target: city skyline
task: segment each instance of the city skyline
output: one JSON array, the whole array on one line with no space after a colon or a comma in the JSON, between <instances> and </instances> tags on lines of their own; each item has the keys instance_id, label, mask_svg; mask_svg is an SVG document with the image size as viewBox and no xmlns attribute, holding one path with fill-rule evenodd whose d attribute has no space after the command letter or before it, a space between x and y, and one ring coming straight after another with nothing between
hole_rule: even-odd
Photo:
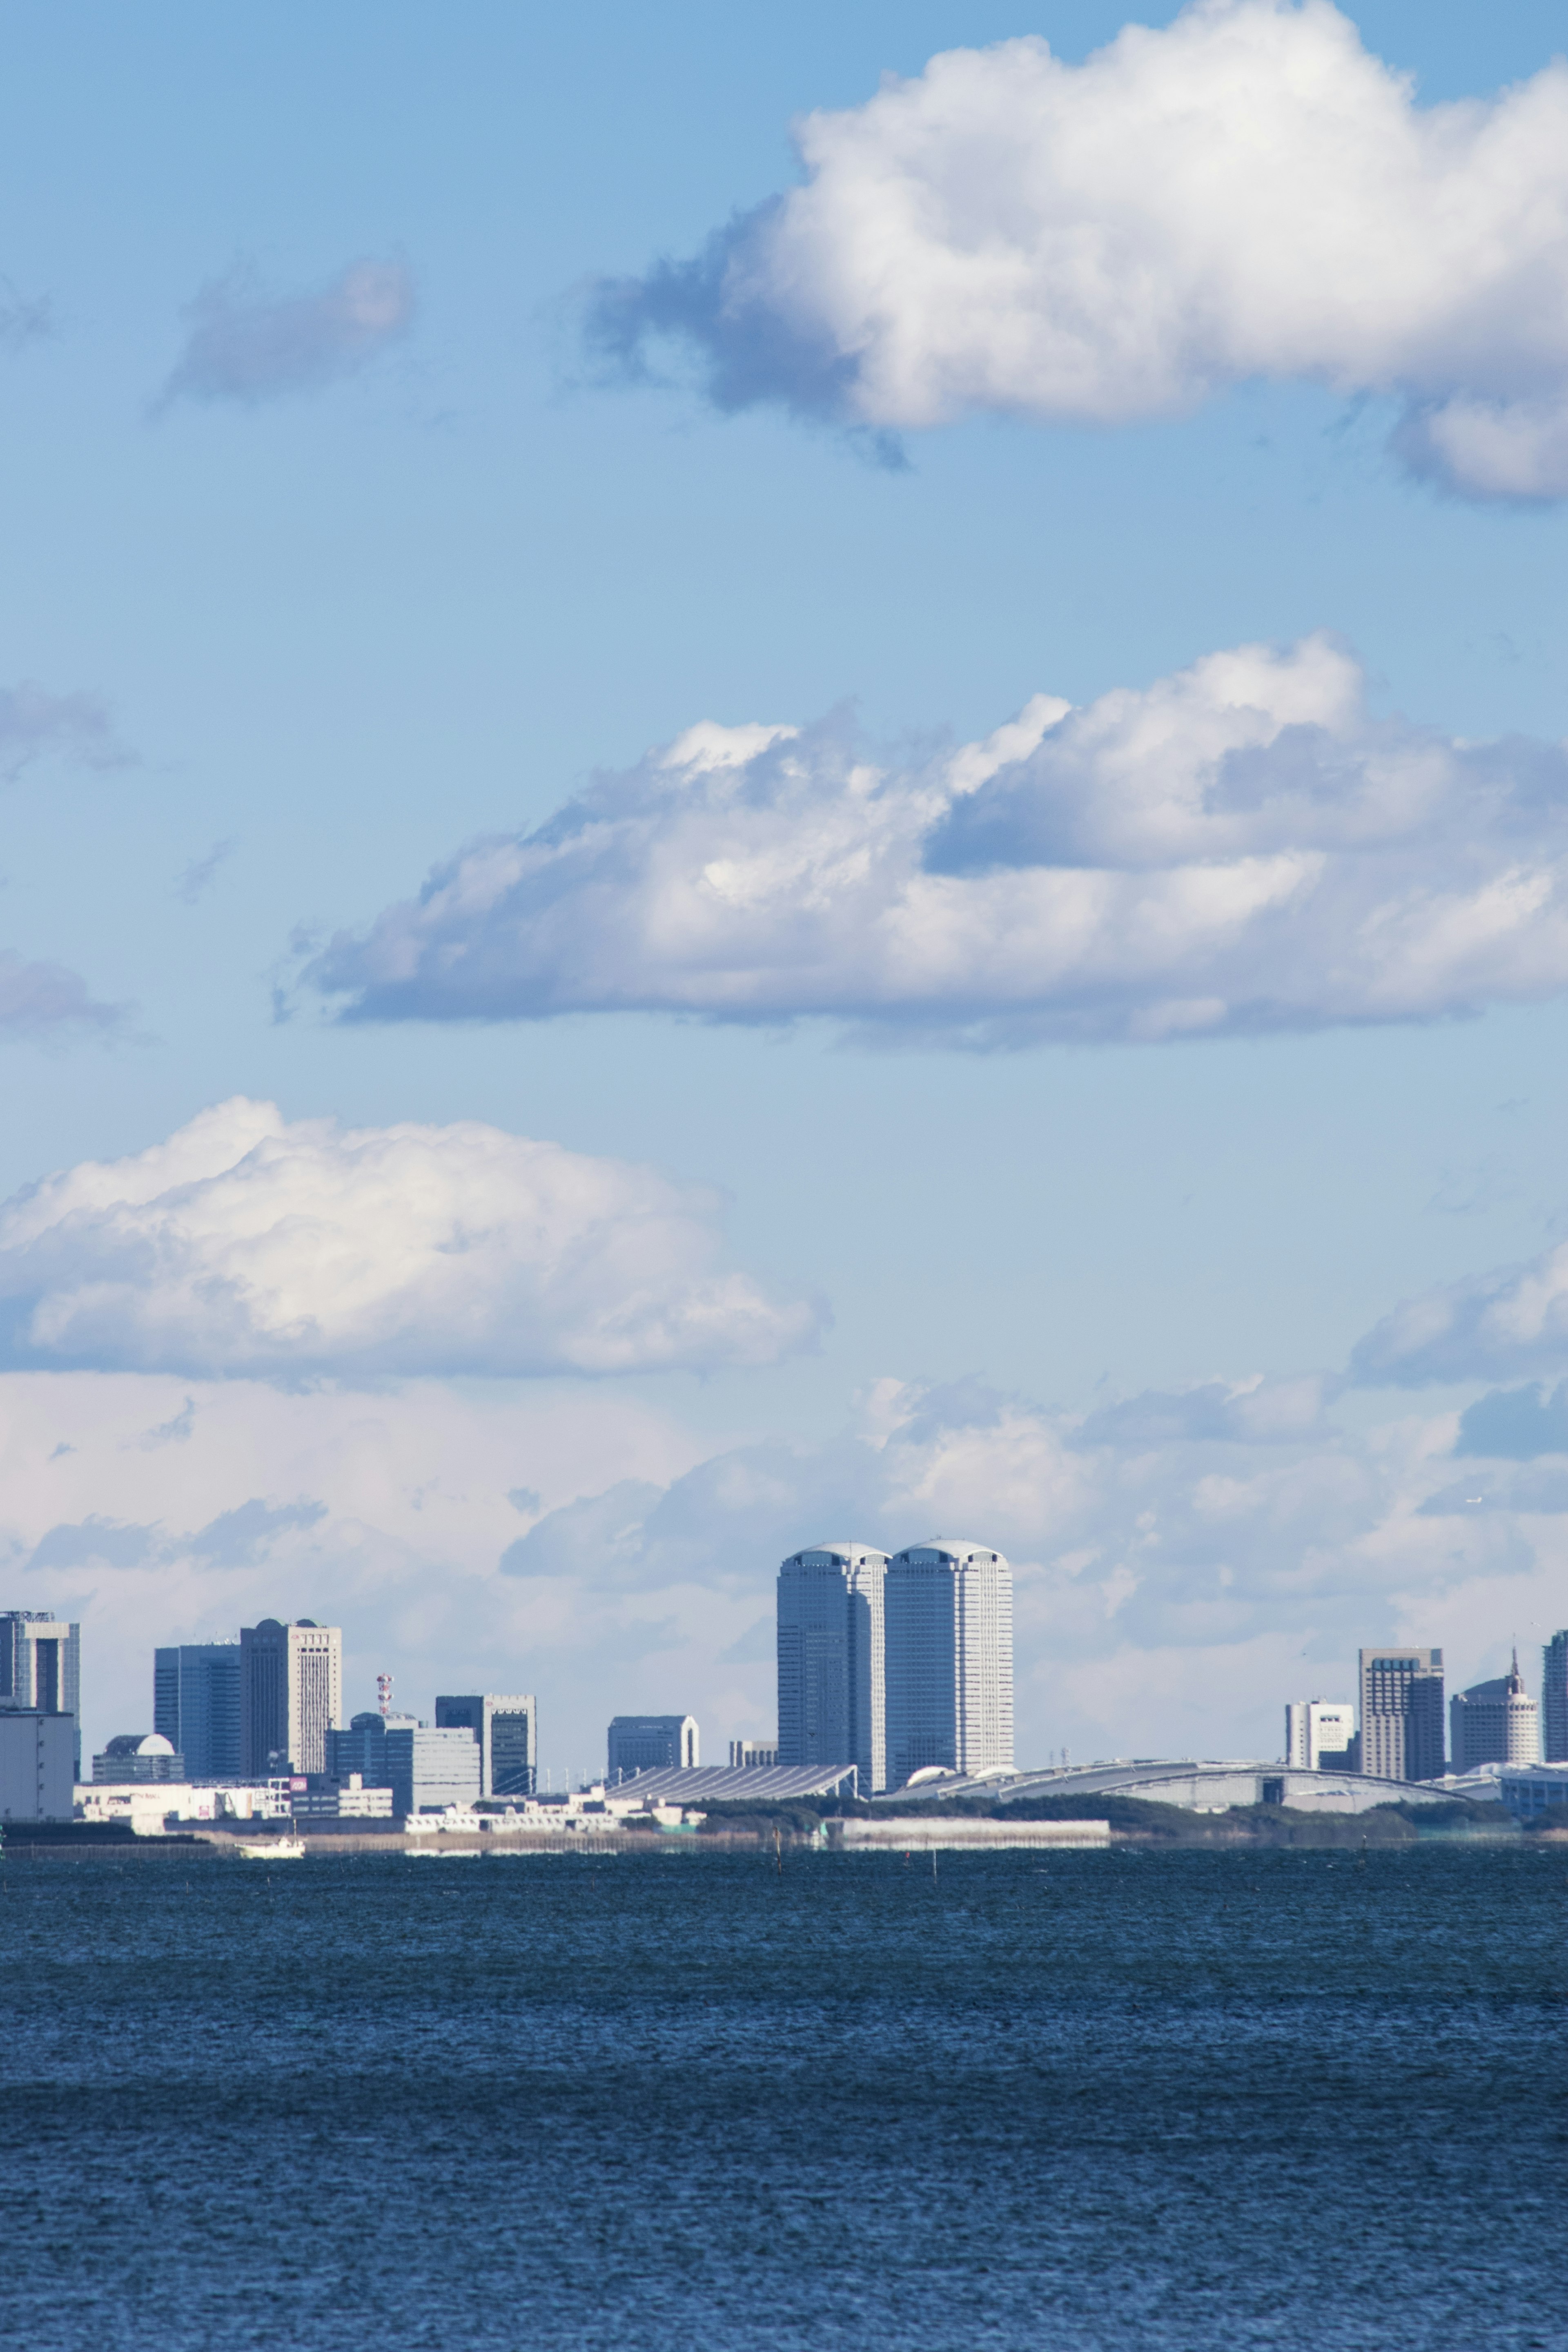
<instances>
[{"instance_id":1,"label":"city skyline","mask_svg":"<svg viewBox=\"0 0 1568 2352\"><path fill-rule=\"evenodd\" d=\"M779 21L626 15L610 76L592 24L488 5L447 24L388 0L369 78L355 23L171 15L139 32L25 13L10 27L0 325L13 581L0 592L0 1554L17 1600L85 1627L89 1742L140 1720L139 1644L201 1645L274 1611L343 1625L346 1675L547 1685L565 1763L596 1752L604 1709L692 1706L720 1752L771 1713L770 1566L816 1530L851 1527L890 1557L936 1527L983 1528L1014 1569L1017 1752L1272 1751L1279 1708L1369 1642L1436 1646L1469 1686L1562 1624L1568 1446L1563 1052L1564 440L1557 287L1561 26L1549 7L1154 5L1135 37L1108 0L1004 18L987 0L796 9ZM1059 273L1108 201L1118 225L1089 300ZM1166 204L1139 181L1152 120ZM959 221L1011 257L993 281Z\"/></svg>"}]
</instances>

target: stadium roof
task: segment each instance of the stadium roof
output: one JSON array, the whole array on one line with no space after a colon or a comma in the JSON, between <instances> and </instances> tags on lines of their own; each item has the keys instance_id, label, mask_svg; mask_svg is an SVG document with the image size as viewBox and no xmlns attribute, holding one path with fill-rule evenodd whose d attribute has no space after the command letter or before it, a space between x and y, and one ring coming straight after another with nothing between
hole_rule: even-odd
<instances>
[{"instance_id":1,"label":"stadium roof","mask_svg":"<svg viewBox=\"0 0 1568 2352\"><path fill-rule=\"evenodd\" d=\"M836 1765L824 1767L690 1768L660 1768L626 1775L607 1793L639 1796L653 1801L699 1806L705 1802L756 1801L770 1803L815 1795L855 1795L858 1777L855 1766Z\"/></svg>"}]
</instances>

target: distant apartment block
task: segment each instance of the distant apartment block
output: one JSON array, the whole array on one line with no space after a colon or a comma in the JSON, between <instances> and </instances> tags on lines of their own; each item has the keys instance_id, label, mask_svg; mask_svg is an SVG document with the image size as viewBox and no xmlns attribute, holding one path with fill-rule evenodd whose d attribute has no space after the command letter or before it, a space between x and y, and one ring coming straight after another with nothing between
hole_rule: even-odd
<instances>
[{"instance_id":1,"label":"distant apartment block","mask_svg":"<svg viewBox=\"0 0 1568 2352\"><path fill-rule=\"evenodd\" d=\"M155 1648L153 1728L182 1753L193 1780L238 1779L244 1775L241 1716L241 1643L238 1640Z\"/></svg>"},{"instance_id":2,"label":"distant apartment block","mask_svg":"<svg viewBox=\"0 0 1568 2352\"><path fill-rule=\"evenodd\" d=\"M1543 1760L1550 1762L1568 1761L1568 1629L1556 1632L1542 1649L1543 1676L1542 1722Z\"/></svg>"},{"instance_id":3,"label":"distant apartment block","mask_svg":"<svg viewBox=\"0 0 1568 2352\"><path fill-rule=\"evenodd\" d=\"M485 1695L439 1696L435 1700L435 1721L437 1727L471 1729L480 1748L480 1792L484 1797L534 1795L537 1769L537 1705L532 1695Z\"/></svg>"},{"instance_id":4,"label":"distant apartment block","mask_svg":"<svg viewBox=\"0 0 1568 2352\"><path fill-rule=\"evenodd\" d=\"M780 1759L777 1743L770 1744L743 1740L731 1740L729 1744L729 1759L731 1769L753 1769L778 1768Z\"/></svg>"},{"instance_id":5,"label":"distant apartment block","mask_svg":"<svg viewBox=\"0 0 1568 2352\"><path fill-rule=\"evenodd\" d=\"M1451 1768L1456 1774L1470 1771L1484 1764L1531 1765L1542 1760L1539 1708L1526 1690L1515 1654L1510 1674L1477 1685L1453 1696L1449 1706Z\"/></svg>"},{"instance_id":6,"label":"distant apartment block","mask_svg":"<svg viewBox=\"0 0 1568 2352\"><path fill-rule=\"evenodd\" d=\"M698 1723L691 1716L618 1716L610 1722L607 1738L607 1776L612 1786L620 1777L648 1769L695 1769L700 1765L700 1738Z\"/></svg>"},{"instance_id":7,"label":"distant apartment block","mask_svg":"<svg viewBox=\"0 0 1568 2352\"><path fill-rule=\"evenodd\" d=\"M341 1723L342 1630L302 1619L289 1625L268 1618L240 1633L241 1745L244 1777L264 1778L283 1770L307 1774L325 1769L326 1735Z\"/></svg>"},{"instance_id":8,"label":"distant apartment block","mask_svg":"<svg viewBox=\"0 0 1568 2352\"><path fill-rule=\"evenodd\" d=\"M1289 1769L1310 1770L1357 1769L1354 1706L1350 1703L1313 1700L1287 1703L1285 1762Z\"/></svg>"},{"instance_id":9,"label":"distant apartment block","mask_svg":"<svg viewBox=\"0 0 1568 2352\"><path fill-rule=\"evenodd\" d=\"M1013 1594L1010 1565L1000 1552L963 1539L935 1538L891 1556L885 1578L887 1785L901 1787L919 1770L934 1766L968 1773L1013 1769Z\"/></svg>"},{"instance_id":10,"label":"distant apartment block","mask_svg":"<svg viewBox=\"0 0 1568 2352\"><path fill-rule=\"evenodd\" d=\"M1445 1766L1444 1678L1442 1650L1388 1645L1362 1649L1359 1654L1361 1694L1361 1769L1373 1778L1418 1780L1441 1778Z\"/></svg>"},{"instance_id":11,"label":"distant apartment block","mask_svg":"<svg viewBox=\"0 0 1568 2352\"><path fill-rule=\"evenodd\" d=\"M788 1769L854 1763L861 1790L868 1794L887 1787L885 1581L889 1557L878 1549L847 1539L808 1546L783 1561L777 1577L777 1761Z\"/></svg>"},{"instance_id":12,"label":"distant apartment block","mask_svg":"<svg viewBox=\"0 0 1568 2352\"><path fill-rule=\"evenodd\" d=\"M56 1620L50 1612L21 1610L0 1613L0 1710L35 1711L48 1717L66 1716L73 1719L73 1777L79 1780L81 1764L79 1665L80 1653L79 1624Z\"/></svg>"}]
</instances>

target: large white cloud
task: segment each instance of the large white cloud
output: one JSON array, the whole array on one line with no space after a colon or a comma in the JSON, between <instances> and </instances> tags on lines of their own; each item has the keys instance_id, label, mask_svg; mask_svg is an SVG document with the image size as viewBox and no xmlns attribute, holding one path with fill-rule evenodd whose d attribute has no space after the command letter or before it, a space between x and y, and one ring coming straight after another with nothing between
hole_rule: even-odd
<instances>
[{"instance_id":1,"label":"large white cloud","mask_svg":"<svg viewBox=\"0 0 1568 2352\"><path fill-rule=\"evenodd\" d=\"M814 1015L979 1043L1175 1035L1423 1017L1550 995L1568 983L1568 753L1539 741L1474 745L1366 714L1358 665L1330 640L1314 636L1288 650L1244 646L1139 690L1117 690L1079 709L1044 695L990 739L910 768L878 763L838 728L696 727L626 773L602 777L532 835L479 840L432 875L417 900L388 909L363 937L341 936L310 966L308 978L360 1018L491 1019L642 1007L763 1022Z\"/></svg>"},{"instance_id":2,"label":"large white cloud","mask_svg":"<svg viewBox=\"0 0 1568 2352\"><path fill-rule=\"evenodd\" d=\"M0 1342L10 1362L173 1370L196 1374L595 1373L768 1363L815 1337L821 1310L776 1295L721 1262L717 1200L632 1163L586 1156L473 1123L346 1130L325 1119L287 1123L274 1106L237 1098L201 1114L163 1144L115 1163L88 1162L44 1180L0 1207Z\"/></svg>"},{"instance_id":3,"label":"large white cloud","mask_svg":"<svg viewBox=\"0 0 1568 2352\"><path fill-rule=\"evenodd\" d=\"M636 368L650 341L674 335L698 347L721 405L773 398L875 428L926 427L978 409L1103 424L1181 410L1229 382L1258 377L1314 379L1341 391L1394 394L1406 406L1400 443L1411 460L1471 492L1534 497L1568 493L1568 71L1559 60L1494 100L1419 107L1411 79L1367 54L1352 22L1323 0L1201 0L1162 31L1133 25L1079 67L1062 63L1037 37L945 53L854 109L809 114L795 127L805 184L715 237L703 256L600 289L591 329L601 348Z\"/></svg>"}]
</instances>

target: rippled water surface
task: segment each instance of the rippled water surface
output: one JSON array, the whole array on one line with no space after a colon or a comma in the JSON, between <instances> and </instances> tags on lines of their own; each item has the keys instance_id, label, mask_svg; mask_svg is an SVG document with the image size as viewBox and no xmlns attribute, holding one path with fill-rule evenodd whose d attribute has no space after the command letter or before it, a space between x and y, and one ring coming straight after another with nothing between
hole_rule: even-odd
<instances>
[{"instance_id":1,"label":"rippled water surface","mask_svg":"<svg viewBox=\"0 0 1568 2352\"><path fill-rule=\"evenodd\" d=\"M1563 1851L1427 1846L1395 1853L1031 1853L902 1857L731 1855L684 1849L644 1857L324 1860L6 1859L0 1866L0 2153L5 2248L1 2333L29 2347L643 2347L645 2352L1052 2347L1084 2352L1312 2346L1319 2352L1502 2352L1568 2346L1563 2280L1568 1869Z\"/></svg>"}]
</instances>

